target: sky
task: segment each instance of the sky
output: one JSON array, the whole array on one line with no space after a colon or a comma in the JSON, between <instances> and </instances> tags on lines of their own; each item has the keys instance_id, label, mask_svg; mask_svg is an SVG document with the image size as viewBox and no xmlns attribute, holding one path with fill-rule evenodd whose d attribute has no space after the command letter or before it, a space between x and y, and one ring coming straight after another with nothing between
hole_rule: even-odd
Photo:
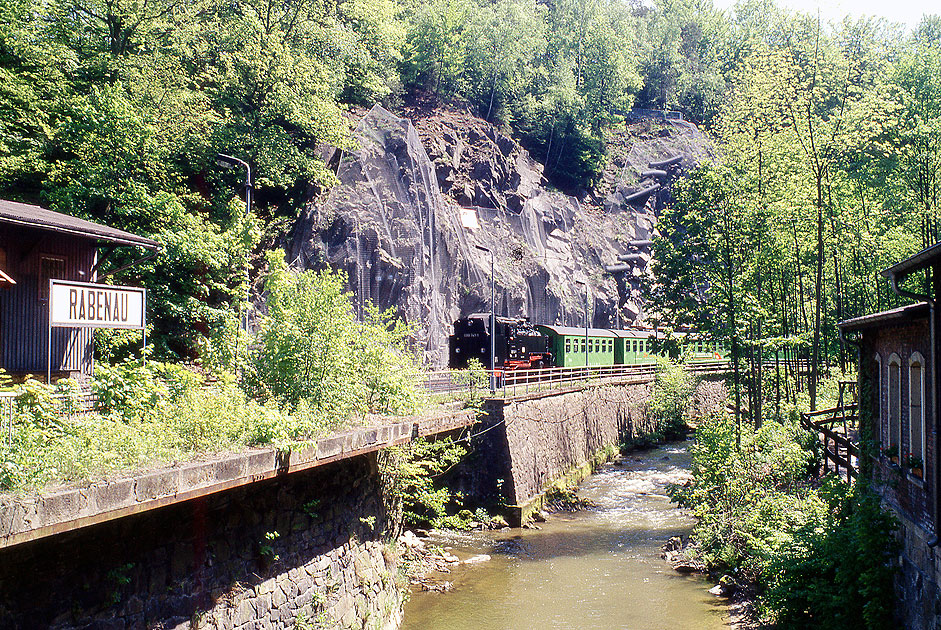
<instances>
[{"instance_id":1,"label":"sky","mask_svg":"<svg viewBox=\"0 0 941 630\"><path fill-rule=\"evenodd\" d=\"M924 13L941 14L941 3L937 0L799 0L777 0L777 5L806 13L816 13L819 8L823 21L840 21L847 13L857 18L863 15L883 17L894 22L900 22L911 28L917 25ZM730 9L736 0L713 0L714 6L723 9Z\"/></svg>"}]
</instances>

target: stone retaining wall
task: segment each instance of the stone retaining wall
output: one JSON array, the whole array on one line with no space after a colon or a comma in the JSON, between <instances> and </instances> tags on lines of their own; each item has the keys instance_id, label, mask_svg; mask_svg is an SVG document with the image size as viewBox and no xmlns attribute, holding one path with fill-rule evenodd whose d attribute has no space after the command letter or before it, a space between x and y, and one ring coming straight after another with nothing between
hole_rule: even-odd
<instances>
[{"instance_id":1,"label":"stone retaining wall","mask_svg":"<svg viewBox=\"0 0 941 630\"><path fill-rule=\"evenodd\" d=\"M527 504L575 470L589 466L607 449L616 448L621 441L646 435L656 430L656 423L648 416L646 408L652 386L649 382L615 386L601 385L551 396L532 397L503 404L495 403L488 407L489 425L505 424L503 443L506 463L501 471L505 501L519 507ZM725 400L725 384L702 380L691 403L693 415L705 413L715 408ZM499 435L490 440L500 440Z\"/></svg>"},{"instance_id":2,"label":"stone retaining wall","mask_svg":"<svg viewBox=\"0 0 941 630\"><path fill-rule=\"evenodd\" d=\"M401 609L395 554L385 546L381 533L386 524L373 453L274 479L0 550L0 628L211 628L232 629L292 627L299 617L340 628L397 628Z\"/></svg>"},{"instance_id":3,"label":"stone retaining wall","mask_svg":"<svg viewBox=\"0 0 941 630\"><path fill-rule=\"evenodd\" d=\"M896 535L901 545L901 550L897 559L898 567L895 583L898 603L896 613L900 628L911 630L935 630L941 626L941 557L937 548L928 545L935 537L909 518L894 505L885 504L899 519L899 528Z\"/></svg>"}]
</instances>

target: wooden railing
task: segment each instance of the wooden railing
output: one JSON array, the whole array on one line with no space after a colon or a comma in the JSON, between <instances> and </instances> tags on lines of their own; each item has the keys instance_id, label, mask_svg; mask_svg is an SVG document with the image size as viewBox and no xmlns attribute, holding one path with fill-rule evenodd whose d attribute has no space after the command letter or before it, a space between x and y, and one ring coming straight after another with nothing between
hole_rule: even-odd
<instances>
[{"instance_id":1,"label":"wooden railing","mask_svg":"<svg viewBox=\"0 0 941 630\"><path fill-rule=\"evenodd\" d=\"M858 474L859 463L858 432L858 411L856 403L847 403L833 408L801 414L801 425L818 436L822 447L822 460L819 474L832 472L838 476L845 475L849 484Z\"/></svg>"}]
</instances>

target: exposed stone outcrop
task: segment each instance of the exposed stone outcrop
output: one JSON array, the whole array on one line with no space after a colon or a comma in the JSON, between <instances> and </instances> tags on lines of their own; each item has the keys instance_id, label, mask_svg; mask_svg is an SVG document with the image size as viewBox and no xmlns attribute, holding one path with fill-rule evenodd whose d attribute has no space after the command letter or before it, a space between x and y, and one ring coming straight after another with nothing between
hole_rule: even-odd
<instances>
[{"instance_id":1,"label":"exposed stone outcrop","mask_svg":"<svg viewBox=\"0 0 941 630\"><path fill-rule=\"evenodd\" d=\"M509 136L483 120L458 111L413 107L402 119L377 106L362 117L354 133L358 149L340 156L337 174L340 183L323 199L311 204L295 226L288 249L291 262L306 269L328 265L347 271L358 309L367 299L382 308L394 307L411 323L429 364L444 365L451 322L461 316L490 309L490 254L478 247L494 252L496 313L511 316L527 316L538 322L582 325L586 282L589 288L593 326L625 325L644 319L639 284L650 258L650 238L654 235L657 209L668 202L671 183L687 168L711 154L696 127L681 121L641 121L611 136L611 159L597 190L577 198L552 189L543 174L543 166ZM609 273L605 271L623 255L636 255Z\"/></svg>"}]
</instances>

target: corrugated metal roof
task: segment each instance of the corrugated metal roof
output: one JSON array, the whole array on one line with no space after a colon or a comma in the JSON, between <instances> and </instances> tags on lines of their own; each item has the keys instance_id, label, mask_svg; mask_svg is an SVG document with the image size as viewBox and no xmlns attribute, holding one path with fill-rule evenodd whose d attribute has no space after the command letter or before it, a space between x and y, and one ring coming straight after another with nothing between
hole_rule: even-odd
<instances>
[{"instance_id":1,"label":"corrugated metal roof","mask_svg":"<svg viewBox=\"0 0 941 630\"><path fill-rule=\"evenodd\" d=\"M929 312L927 301L868 315L846 320L837 324L842 329L846 331L859 330L876 326L881 324L907 320L926 316Z\"/></svg>"},{"instance_id":2,"label":"corrugated metal roof","mask_svg":"<svg viewBox=\"0 0 941 630\"><path fill-rule=\"evenodd\" d=\"M124 231L68 215L48 210L38 206L5 200L0 200L0 222L5 223L89 237L98 240L117 244L138 246L153 250L159 249L160 244L153 240Z\"/></svg>"},{"instance_id":3,"label":"corrugated metal roof","mask_svg":"<svg viewBox=\"0 0 941 630\"><path fill-rule=\"evenodd\" d=\"M565 336L585 336L585 328L579 327L560 326L539 324L535 327L538 329L547 329L558 335ZM588 335L591 337L615 337L616 335L611 330L588 328Z\"/></svg>"}]
</instances>

